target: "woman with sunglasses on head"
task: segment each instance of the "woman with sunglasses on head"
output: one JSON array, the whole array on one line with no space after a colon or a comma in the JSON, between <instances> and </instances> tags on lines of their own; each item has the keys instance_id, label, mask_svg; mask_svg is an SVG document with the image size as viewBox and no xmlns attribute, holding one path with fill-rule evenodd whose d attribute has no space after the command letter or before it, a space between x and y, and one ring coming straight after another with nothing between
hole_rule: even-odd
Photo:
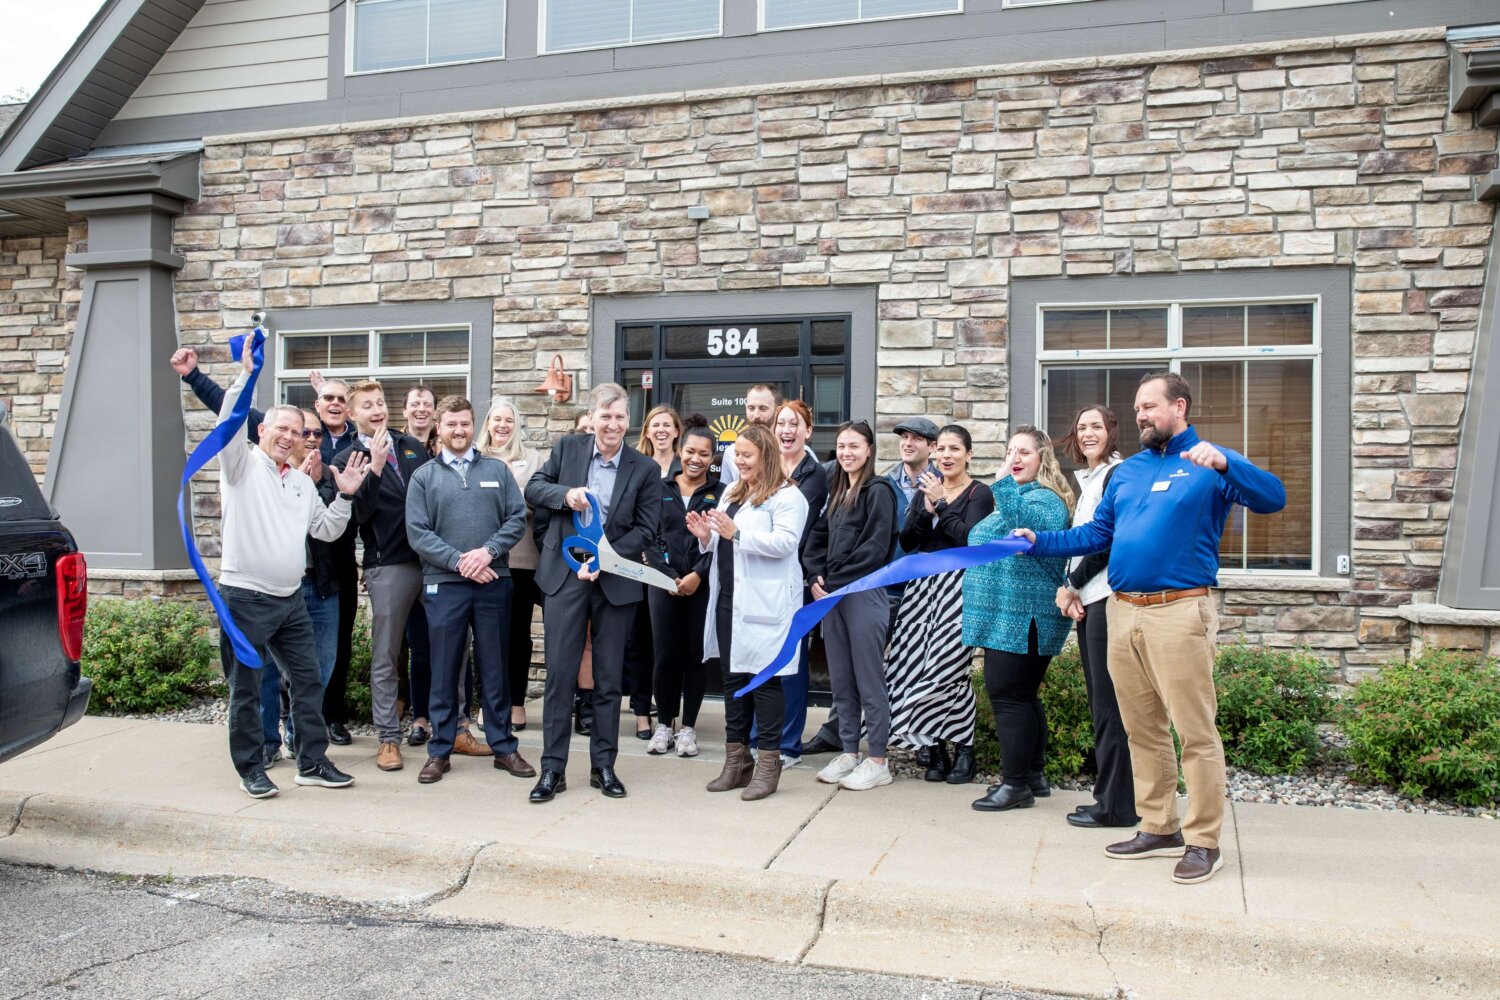
<instances>
[{"instance_id":1,"label":"woman with sunglasses on head","mask_svg":"<svg viewBox=\"0 0 1500 1000\"><path fill-rule=\"evenodd\" d=\"M1033 806L1036 799L1052 793L1043 772L1047 734L1045 713L1038 692L1051 658L1060 651L1073 622L1058 612L1053 599L1064 570L1064 560L1011 557L968 569L963 580L963 643L984 649L984 683L993 708L1002 757L1003 780L972 805L978 811L1000 811ZM1001 478L991 488L996 510L970 530L968 541L971 546L1006 537L1015 527L1047 532L1067 527L1074 496L1060 470L1049 438L1035 426L1021 425L1011 437Z\"/></svg>"},{"instance_id":2,"label":"woman with sunglasses on head","mask_svg":"<svg viewBox=\"0 0 1500 1000\"><path fill-rule=\"evenodd\" d=\"M711 553L701 551L686 521L690 513L706 514L716 508L724 485L709 473L716 451L716 438L701 414L689 418L680 440L679 473L662 481L662 497L657 544L651 554L653 566L675 579L679 591L674 594L656 587L646 588L655 658L653 682L659 719L647 749L650 755L663 755L674 751L680 758L698 755L695 727L706 684L703 644L710 589L706 584L712 561Z\"/></svg>"},{"instance_id":3,"label":"woman with sunglasses on head","mask_svg":"<svg viewBox=\"0 0 1500 1000\"><path fill-rule=\"evenodd\" d=\"M843 752L818 773L818 780L852 790L869 790L893 780L885 759L890 729L890 710L885 680L884 653L890 621L889 600L884 588L845 595L823 620L823 637ZM838 427L835 444L836 466L826 512L815 524L802 561L813 598L819 599L890 563L895 549L897 497L895 484L875 472L875 437L866 421L852 421ZM868 756L859 758L860 728L866 729Z\"/></svg>"},{"instance_id":4,"label":"woman with sunglasses on head","mask_svg":"<svg viewBox=\"0 0 1500 1000\"><path fill-rule=\"evenodd\" d=\"M797 551L808 516L806 499L781 471L776 440L767 428L753 424L739 434L733 454L739 478L722 493L717 507L704 513L689 511L684 520L701 553L711 553L708 607L704 631L704 658L720 657L725 703L726 752L722 773L706 786L711 793L743 788L742 800L761 799L777 791L781 767L778 751L784 708L781 678L797 670L793 662L745 697L734 697L758 671L771 663L784 641L789 621L801 603L802 577ZM752 724L758 731L759 754L752 762L748 745Z\"/></svg>"},{"instance_id":5,"label":"woman with sunglasses on head","mask_svg":"<svg viewBox=\"0 0 1500 1000\"><path fill-rule=\"evenodd\" d=\"M913 581L903 593L889 652L888 684L892 709L892 736L906 746L932 748L924 780L966 785L974 776L975 699L970 678L974 650L963 641L963 570L955 570ZM924 472L918 479L918 492L909 506L899 542L906 553L931 552L967 546L971 530L995 510L992 490L970 478L969 469L973 446L969 431L953 423L940 429L931 457L938 473Z\"/></svg>"},{"instance_id":6,"label":"woman with sunglasses on head","mask_svg":"<svg viewBox=\"0 0 1500 1000\"><path fill-rule=\"evenodd\" d=\"M1112 593L1107 577L1109 549L1069 560L1067 577L1054 595L1058 608L1077 623L1078 643L1093 726L1097 775L1093 790L1094 804L1079 805L1066 821L1077 827L1135 827L1138 823L1128 742L1108 665L1107 603ZM1091 522L1115 467L1124 461L1118 451L1119 429L1117 417L1104 404L1092 404L1080 410L1068 435L1059 442L1059 450L1080 467L1074 474L1081 488L1071 524L1075 527Z\"/></svg>"},{"instance_id":7,"label":"woman with sunglasses on head","mask_svg":"<svg viewBox=\"0 0 1500 1000\"><path fill-rule=\"evenodd\" d=\"M653 676L655 659L652 620L648 600L642 600L636 605L635 618L626 647L622 684L636 718L636 738L645 741L653 741L652 714ZM677 450L682 431L682 422L673 407L663 404L652 408L645 416L636 449L657 463L663 483L669 482L680 469Z\"/></svg>"}]
</instances>

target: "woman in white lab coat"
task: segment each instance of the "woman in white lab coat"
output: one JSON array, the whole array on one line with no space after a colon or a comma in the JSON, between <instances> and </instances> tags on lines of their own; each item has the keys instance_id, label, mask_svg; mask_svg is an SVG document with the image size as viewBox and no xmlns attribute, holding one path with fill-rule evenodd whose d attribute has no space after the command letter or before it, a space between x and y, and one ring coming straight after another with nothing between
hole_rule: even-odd
<instances>
[{"instance_id":1,"label":"woman in white lab coat","mask_svg":"<svg viewBox=\"0 0 1500 1000\"><path fill-rule=\"evenodd\" d=\"M707 786L709 792L743 788L742 800L762 799L776 791L780 770L779 742L785 708L780 676L796 673L796 659L744 699L734 695L774 658L784 642L793 613L802 605L802 574L798 548L808 516L807 501L782 470L776 439L767 428L752 424L736 440L734 460L739 476L712 512L687 514L687 525L704 552L714 552L709 575L709 613L705 624L704 657L720 656L725 700L726 753L722 774ZM747 744L753 721L761 750L753 761Z\"/></svg>"}]
</instances>

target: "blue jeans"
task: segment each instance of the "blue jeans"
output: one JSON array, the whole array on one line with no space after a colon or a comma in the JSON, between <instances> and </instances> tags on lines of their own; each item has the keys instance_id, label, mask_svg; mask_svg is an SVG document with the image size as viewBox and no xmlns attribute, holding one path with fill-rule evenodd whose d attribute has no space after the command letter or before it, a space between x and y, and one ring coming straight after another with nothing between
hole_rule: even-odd
<instances>
[{"instance_id":1,"label":"blue jeans","mask_svg":"<svg viewBox=\"0 0 1500 1000\"><path fill-rule=\"evenodd\" d=\"M337 652L339 601L337 593L325 598L320 595L314 582L304 576L302 584L302 595L313 630L314 651L318 668L320 683L325 689L334 668ZM263 741L267 747L279 746L281 742L280 725L285 724L286 734L289 739L294 737L294 727L283 706L283 687L281 674L274 660L267 659L262 670L260 711L263 730Z\"/></svg>"}]
</instances>

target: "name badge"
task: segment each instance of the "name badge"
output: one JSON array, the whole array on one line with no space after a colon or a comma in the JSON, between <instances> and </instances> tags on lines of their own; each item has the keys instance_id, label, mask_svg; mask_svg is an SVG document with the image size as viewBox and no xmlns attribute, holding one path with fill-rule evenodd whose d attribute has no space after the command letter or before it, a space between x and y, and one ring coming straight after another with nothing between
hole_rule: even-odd
<instances>
[{"instance_id":1,"label":"name badge","mask_svg":"<svg viewBox=\"0 0 1500 1000\"><path fill-rule=\"evenodd\" d=\"M528 461L524 460L515 460L511 463L513 468L522 469L526 467Z\"/></svg>"},{"instance_id":2,"label":"name badge","mask_svg":"<svg viewBox=\"0 0 1500 1000\"><path fill-rule=\"evenodd\" d=\"M436 595L439 591L439 584L430 584L426 586L426 593L429 595Z\"/></svg>"},{"instance_id":3,"label":"name badge","mask_svg":"<svg viewBox=\"0 0 1500 1000\"><path fill-rule=\"evenodd\" d=\"M1164 492L1168 490L1171 484L1169 480L1160 481L1154 482L1152 488L1152 492Z\"/></svg>"},{"instance_id":4,"label":"name badge","mask_svg":"<svg viewBox=\"0 0 1500 1000\"><path fill-rule=\"evenodd\" d=\"M499 488L500 484L498 481L482 481L479 485L483 488Z\"/></svg>"}]
</instances>

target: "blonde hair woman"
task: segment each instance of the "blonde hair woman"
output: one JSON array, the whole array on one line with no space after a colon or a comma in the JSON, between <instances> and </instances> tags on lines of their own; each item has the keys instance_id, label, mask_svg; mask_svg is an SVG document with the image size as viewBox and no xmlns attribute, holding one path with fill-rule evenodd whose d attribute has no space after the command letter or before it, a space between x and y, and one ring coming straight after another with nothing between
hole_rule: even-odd
<instances>
[{"instance_id":1,"label":"blonde hair woman","mask_svg":"<svg viewBox=\"0 0 1500 1000\"><path fill-rule=\"evenodd\" d=\"M673 407L659 404L648 412L643 423L636 450L656 461L661 470L662 479L669 478L676 475L680 468L680 462L677 457L678 445L683 430L682 421Z\"/></svg>"}]
</instances>

